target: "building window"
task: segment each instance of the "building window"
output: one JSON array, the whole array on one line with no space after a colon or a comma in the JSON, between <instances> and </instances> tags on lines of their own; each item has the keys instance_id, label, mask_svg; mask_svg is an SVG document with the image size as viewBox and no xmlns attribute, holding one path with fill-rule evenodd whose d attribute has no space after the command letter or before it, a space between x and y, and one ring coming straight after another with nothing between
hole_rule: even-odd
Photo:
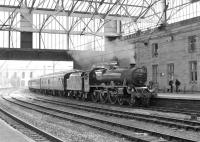
<instances>
[{"instance_id":1,"label":"building window","mask_svg":"<svg viewBox=\"0 0 200 142\"><path fill-rule=\"evenodd\" d=\"M30 78L34 77L33 76L33 72L30 72Z\"/></svg>"},{"instance_id":2,"label":"building window","mask_svg":"<svg viewBox=\"0 0 200 142\"><path fill-rule=\"evenodd\" d=\"M190 52L194 52L196 47L196 36L195 35L193 36L189 36L188 39L188 44L189 42L188 48L189 53Z\"/></svg>"},{"instance_id":3,"label":"building window","mask_svg":"<svg viewBox=\"0 0 200 142\"><path fill-rule=\"evenodd\" d=\"M167 65L167 73L168 81L171 80L173 80L174 76L174 63L171 63Z\"/></svg>"},{"instance_id":4,"label":"building window","mask_svg":"<svg viewBox=\"0 0 200 142\"><path fill-rule=\"evenodd\" d=\"M17 75L17 72L14 72L14 76L16 79Z\"/></svg>"},{"instance_id":5,"label":"building window","mask_svg":"<svg viewBox=\"0 0 200 142\"><path fill-rule=\"evenodd\" d=\"M21 82L21 86L24 87L25 85L25 81L23 79Z\"/></svg>"},{"instance_id":6,"label":"building window","mask_svg":"<svg viewBox=\"0 0 200 142\"><path fill-rule=\"evenodd\" d=\"M158 55L158 43L153 43L152 46L152 57L157 57Z\"/></svg>"},{"instance_id":7,"label":"building window","mask_svg":"<svg viewBox=\"0 0 200 142\"><path fill-rule=\"evenodd\" d=\"M22 72L22 79L26 78L25 77L25 72Z\"/></svg>"},{"instance_id":8,"label":"building window","mask_svg":"<svg viewBox=\"0 0 200 142\"><path fill-rule=\"evenodd\" d=\"M7 71L6 73L6 78L8 78L9 77L9 73Z\"/></svg>"},{"instance_id":9,"label":"building window","mask_svg":"<svg viewBox=\"0 0 200 142\"><path fill-rule=\"evenodd\" d=\"M189 64L190 68L190 81L192 82L196 82L197 80L197 61L191 61L189 62L190 66Z\"/></svg>"},{"instance_id":10,"label":"building window","mask_svg":"<svg viewBox=\"0 0 200 142\"><path fill-rule=\"evenodd\" d=\"M152 65L152 81L155 83L157 83L158 71L158 65Z\"/></svg>"}]
</instances>

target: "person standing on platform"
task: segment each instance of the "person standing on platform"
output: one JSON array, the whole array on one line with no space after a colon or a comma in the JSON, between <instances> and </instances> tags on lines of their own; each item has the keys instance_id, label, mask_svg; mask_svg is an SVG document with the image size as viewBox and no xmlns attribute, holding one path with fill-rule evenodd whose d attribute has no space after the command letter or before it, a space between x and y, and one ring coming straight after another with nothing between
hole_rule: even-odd
<instances>
[{"instance_id":1,"label":"person standing on platform","mask_svg":"<svg viewBox=\"0 0 200 142\"><path fill-rule=\"evenodd\" d=\"M177 94L179 91L179 87L181 83L178 79L177 78L175 82L176 90Z\"/></svg>"},{"instance_id":2,"label":"person standing on platform","mask_svg":"<svg viewBox=\"0 0 200 142\"><path fill-rule=\"evenodd\" d=\"M170 88L170 92L173 93L173 82L174 84L173 80L170 80L169 83Z\"/></svg>"}]
</instances>

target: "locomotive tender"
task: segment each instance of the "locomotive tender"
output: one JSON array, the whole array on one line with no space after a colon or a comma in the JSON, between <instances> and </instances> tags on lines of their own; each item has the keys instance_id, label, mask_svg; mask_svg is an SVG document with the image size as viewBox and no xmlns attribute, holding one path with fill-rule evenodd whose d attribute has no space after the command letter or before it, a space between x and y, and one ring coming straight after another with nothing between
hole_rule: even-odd
<instances>
[{"instance_id":1,"label":"locomotive tender","mask_svg":"<svg viewBox=\"0 0 200 142\"><path fill-rule=\"evenodd\" d=\"M94 102L99 102L104 103L108 102L112 104L118 103L120 105L127 103L132 106L139 105L144 106L148 106L152 97L153 97L157 94L147 88L145 84L147 80L147 71L146 67L136 67L128 69L129 68L120 68L116 66L106 65L102 66L97 66L92 69L88 71L76 70L65 72L56 73L43 76L36 79L29 80L29 88L31 91L40 92L46 94L65 96L82 100L88 99Z\"/></svg>"}]
</instances>

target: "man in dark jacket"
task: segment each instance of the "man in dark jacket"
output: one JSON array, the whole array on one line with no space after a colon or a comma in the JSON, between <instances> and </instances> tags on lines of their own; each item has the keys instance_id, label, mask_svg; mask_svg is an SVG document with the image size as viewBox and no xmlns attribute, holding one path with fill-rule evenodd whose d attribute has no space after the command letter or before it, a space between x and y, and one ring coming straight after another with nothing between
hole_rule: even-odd
<instances>
[{"instance_id":1,"label":"man in dark jacket","mask_svg":"<svg viewBox=\"0 0 200 142\"><path fill-rule=\"evenodd\" d=\"M176 87L176 91L178 94L180 84L181 84L179 80L177 78L175 82Z\"/></svg>"},{"instance_id":2,"label":"man in dark jacket","mask_svg":"<svg viewBox=\"0 0 200 142\"><path fill-rule=\"evenodd\" d=\"M173 80L170 80L169 83L171 93L173 93Z\"/></svg>"}]
</instances>

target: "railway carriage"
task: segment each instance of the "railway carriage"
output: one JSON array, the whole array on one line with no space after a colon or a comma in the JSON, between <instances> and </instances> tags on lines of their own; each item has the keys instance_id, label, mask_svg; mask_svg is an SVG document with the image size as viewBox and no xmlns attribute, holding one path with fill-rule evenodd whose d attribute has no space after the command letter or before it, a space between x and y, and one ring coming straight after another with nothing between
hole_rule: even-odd
<instances>
[{"instance_id":1,"label":"railway carriage","mask_svg":"<svg viewBox=\"0 0 200 142\"><path fill-rule=\"evenodd\" d=\"M48 93L54 95L58 94L62 94L62 93L64 90L63 82L63 78L65 74L66 73L58 73L54 74L48 75L41 77L41 92L44 93Z\"/></svg>"},{"instance_id":2,"label":"railway carriage","mask_svg":"<svg viewBox=\"0 0 200 142\"><path fill-rule=\"evenodd\" d=\"M145 84L147 79L147 71L145 67L133 68L130 69L126 68L112 67L112 68L104 66L98 67L98 66L88 71L75 70L67 72L57 73L52 74L43 76L38 79L34 79L29 81L29 89L32 91L37 90L41 92L46 94L57 95L64 95L69 97L78 99L83 100L87 99L96 102L116 104L117 103L121 105L127 103L132 106L137 105L148 106L151 98L157 95L147 88Z\"/></svg>"},{"instance_id":3,"label":"railway carriage","mask_svg":"<svg viewBox=\"0 0 200 142\"><path fill-rule=\"evenodd\" d=\"M37 78L29 80L28 84L29 88L29 90L34 91L39 91L41 86L39 85L41 85L40 82L40 78Z\"/></svg>"}]
</instances>

